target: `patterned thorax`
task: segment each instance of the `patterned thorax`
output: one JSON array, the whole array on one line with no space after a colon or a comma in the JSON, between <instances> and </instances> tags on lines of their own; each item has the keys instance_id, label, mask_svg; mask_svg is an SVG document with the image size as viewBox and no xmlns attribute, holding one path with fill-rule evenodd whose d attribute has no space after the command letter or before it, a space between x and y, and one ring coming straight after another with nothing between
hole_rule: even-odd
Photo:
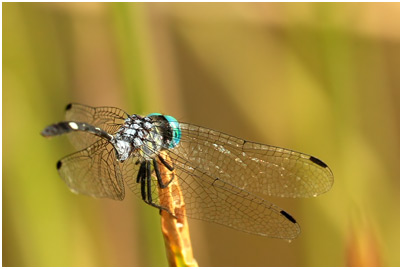
<instances>
[{"instance_id":1,"label":"patterned thorax","mask_svg":"<svg viewBox=\"0 0 402 269\"><path fill-rule=\"evenodd\" d=\"M160 151L177 145L177 143L173 145L174 136L172 135L178 131L173 128L178 128L178 126L172 124L166 116L159 114L151 114L148 116L144 117L134 114L125 120L124 123L116 133L112 142L116 150L118 160L122 162L129 158L131 154L144 160L151 160L160 153Z\"/></svg>"}]
</instances>

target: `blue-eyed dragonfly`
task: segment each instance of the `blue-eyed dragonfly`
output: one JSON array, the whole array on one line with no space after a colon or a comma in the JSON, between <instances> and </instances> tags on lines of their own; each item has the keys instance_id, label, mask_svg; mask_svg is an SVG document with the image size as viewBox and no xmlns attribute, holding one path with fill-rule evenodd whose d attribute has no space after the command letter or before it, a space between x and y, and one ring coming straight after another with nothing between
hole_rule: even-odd
<instances>
[{"instance_id":1,"label":"blue-eyed dragonfly","mask_svg":"<svg viewBox=\"0 0 402 269\"><path fill-rule=\"evenodd\" d=\"M220 224L249 233L276 238L293 239L300 233L300 227L292 216L274 204L266 200L266 196L299 198L300 197L314 197L328 191L333 183L333 174L326 164L313 156L282 148L248 141L210 129L187 123L179 122L173 117L156 113L147 116L131 115L118 108L110 107L94 107L78 104L69 104L66 108L66 120L46 127L41 134L46 137L64 134L68 134L73 145L80 150L64 158L57 162L58 172L72 192L100 198L124 199L125 193L124 183L146 203L162 210L167 210L160 202L162 198L157 189L167 187L173 180L177 180L182 190L186 207L186 216ZM167 184L162 180L161 165L170 171L175 171L174 176ZM166 152L170 158L169 162L163 158L161 152Z\"/></svg>"}]
</instances>

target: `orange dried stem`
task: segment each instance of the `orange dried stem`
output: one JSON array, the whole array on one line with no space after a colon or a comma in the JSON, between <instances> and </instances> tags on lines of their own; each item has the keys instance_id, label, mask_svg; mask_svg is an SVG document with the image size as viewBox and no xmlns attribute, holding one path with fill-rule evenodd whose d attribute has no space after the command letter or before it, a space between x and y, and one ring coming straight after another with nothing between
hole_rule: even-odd
<instances>
[{"instance_id":1,"label":"orange dried stem","mask_svg":"<svg viewBox=\"0 0 402 269\"><path fill-rule=\"evenodd\" d=\"M158 160L163 183L166 184L173 178L175 178L166 188L159 188L159 193L160 203L163 207L168 208L170 212L173 212L176 217L173 216L165 210L161 210L161 226L165 244L169 265L170 266L193 266L199 266L193 256L193 255L187 220L184 199L174 170L170 171ZM160 155L167 163L172 164L171 160L169 156L165 151Z\"/></svg>"}]
</instances>

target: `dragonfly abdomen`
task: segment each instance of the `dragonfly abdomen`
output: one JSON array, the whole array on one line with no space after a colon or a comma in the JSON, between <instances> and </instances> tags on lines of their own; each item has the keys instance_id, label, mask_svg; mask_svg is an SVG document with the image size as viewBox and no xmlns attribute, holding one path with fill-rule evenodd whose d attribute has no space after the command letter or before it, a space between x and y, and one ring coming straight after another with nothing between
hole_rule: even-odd
<instances>
[{"instance_id":1,"label":"dragonfly abdomen","mask_svg":"<svg viewBox=\"0 0 402 269\"><path fill-rule=\"evenodd\" d=\"M60 122L49 126L44 129L41 133L43 136L47 137L59 135L75 131L81 131L91 133L97 136L110 140L114 137L103 130L99 128L86 123L68 121L66 122Z\"/></svg>"}]
</instances>

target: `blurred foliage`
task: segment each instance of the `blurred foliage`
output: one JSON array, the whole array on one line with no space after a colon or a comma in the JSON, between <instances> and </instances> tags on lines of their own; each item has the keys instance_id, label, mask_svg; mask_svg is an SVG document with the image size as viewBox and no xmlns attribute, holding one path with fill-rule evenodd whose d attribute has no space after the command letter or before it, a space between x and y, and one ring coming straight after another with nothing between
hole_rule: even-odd
<instances>
[{"instance_id":1,"label":"blurred foliage","mask_svg":"<svg viewBox=\"0 0 402 269\"><path fill-rule=\"evenodd\" d=\"M157 210L147 206L129 192L123 202L96 199L72 194L59 178L55 168L56 161L73 150L64 136L47 141L38 134L48 124L62 120L64 105L73 101L95 106L104 105L121 107L130 113L160 112L173 115L180 120L220 130L247 139L292 149L319 157L331 167L336 178L332 191L315 199L271 199L298 219L303 233L290 244L286 241L253 236L216 225L195 221L189 222L195 257L201 266L326 266L371 265L399 266L400 226L399 136L400 82L399 3L16 3L3 3L3 266L167 266Z\"/></svg>"}]
</instances>

